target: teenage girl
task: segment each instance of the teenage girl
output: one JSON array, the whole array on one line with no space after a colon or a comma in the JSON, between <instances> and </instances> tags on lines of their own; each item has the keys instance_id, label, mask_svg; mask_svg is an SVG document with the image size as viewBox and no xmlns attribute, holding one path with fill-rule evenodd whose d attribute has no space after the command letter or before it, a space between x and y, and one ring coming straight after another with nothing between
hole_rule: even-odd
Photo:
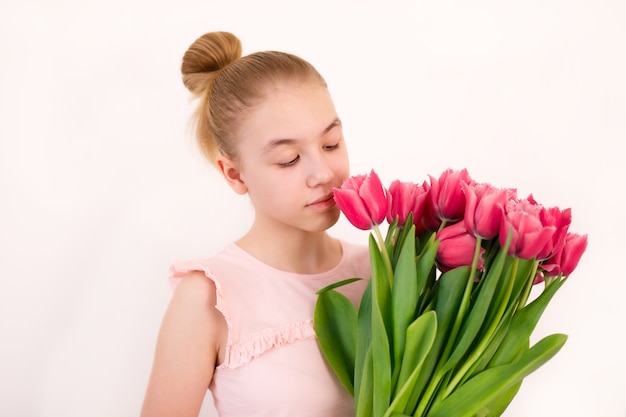
<instances>
[{"instance_id":1,"label":"teenage girl","mask_svg":"<svg viewBox=\"0 0 626 417\"><path fill-rule=\"evenodd\" d=\"M254 208L254 219L247 233L206 259L192 260L172 265L171 281L175 288L159 332L152 369L141 413L143 417L198 416L207 388L211 393L220 417L342 417L354 415L353 399L338 381L319 350L312 322L317 289L346 278L369 276L368 248L331 237L326 231L337 222L340 212L333 199L333 188L339 187L349 174L349 161L341 123L324 80L310 63L292 54L273 51L258 52L243 56L239 38L227 32L210 32L197 39L184 54L182 65L183 83L199 101L195 117L198 141L204 153L236 194L247 194ZM365 279L340 288L357 305L366 284Z\"/></svg>"}]
</instances>

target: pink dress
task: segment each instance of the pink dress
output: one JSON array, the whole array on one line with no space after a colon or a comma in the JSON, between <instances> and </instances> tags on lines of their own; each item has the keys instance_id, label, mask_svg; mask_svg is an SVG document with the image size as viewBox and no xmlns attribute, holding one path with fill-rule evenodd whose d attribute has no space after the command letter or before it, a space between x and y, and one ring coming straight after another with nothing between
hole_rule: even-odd
<instances>
[{"instance_id":1,"label":"pink dress","mask_svg":"<svg viewBox=\"0 0 626 417\"><path fill-rule=\"evenodd\" d=\"M367 247L342 241L343 256L339 264L327 272L306 275L280 271L263 263L234 244L230 244L209 259L186 261L172 265L171 285L175 285L189 271L203 271L208 278L214 281L217 289L217 308L225 317L228 327L228 337L224 360L216 369L210 388L219 417L345 417L354 415L353 398L341 384L326 363L319 349L312 322L317 290L342 279L355 277L370 278L370 265ZM339 289L357 305L368 282L364 278Z\"/></svg>"}]
</instances>

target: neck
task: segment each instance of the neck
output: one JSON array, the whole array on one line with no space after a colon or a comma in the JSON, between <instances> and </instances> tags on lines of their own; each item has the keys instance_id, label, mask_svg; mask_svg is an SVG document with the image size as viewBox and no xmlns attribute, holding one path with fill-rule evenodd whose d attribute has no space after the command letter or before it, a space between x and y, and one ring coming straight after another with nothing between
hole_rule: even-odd
<instances>
[{"instance_id":1,"label":"neck","mask_svg":"<svg viewBox=\"0 0 626 417\"><path fill-rule=\"evenodd\" d=\"M299 230L276 231L275 229L268 230L258 225L254 225L247 234L237 241L237 245L256 258L269 265L280 270L304 274L314 274L324 272L331 269L340 262L342 255L341 245L339 241L329 236L326 231L316 232L310 232Z\"/></svg>"}]
</instances>

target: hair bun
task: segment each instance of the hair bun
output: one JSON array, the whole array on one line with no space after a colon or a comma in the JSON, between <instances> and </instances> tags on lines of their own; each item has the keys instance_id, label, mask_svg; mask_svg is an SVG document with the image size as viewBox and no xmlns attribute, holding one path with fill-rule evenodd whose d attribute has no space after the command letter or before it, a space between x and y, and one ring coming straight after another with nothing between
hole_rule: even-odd
<instances>
[{"instance_id":1,"label":"hair bun","mask_svg":"<svg viewBox=\"0 0 626 417\"><path fill-rule=\"evenodd\" d=\"M211 84L217 73L228 64L241 57L242 51L241 41L234 34L227 32L209 32L196 39L187 50L184 55L182 61L181 70L183 83L193 94L198 95L202 94Z\"/></svg>"}]
</instances>

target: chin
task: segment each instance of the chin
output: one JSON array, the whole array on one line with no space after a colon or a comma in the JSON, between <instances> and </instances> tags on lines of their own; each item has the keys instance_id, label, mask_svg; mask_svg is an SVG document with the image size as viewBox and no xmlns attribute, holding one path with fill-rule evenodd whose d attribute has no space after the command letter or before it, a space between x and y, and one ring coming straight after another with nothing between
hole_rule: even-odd
<instances>
[{"instance_id":1,"label":"chin","mask_svg":"<svg viewBox=\"0 0 626 417\"><path fill-rule=\"evenodd\" d=\"M333 208L329 213L327 225L324 230L326 230L330 228L335 225L338 221L340 216L340 211L337 207L333 207Z\"/></svg>"},{"instance_id":2,"label":"chin","mask_svg":"<svg viewBox=\"0 0 626 417\"><path fill-rule=\"evenodd\" d=\"M332 210L327 211L323 217L318 217L317 221L311 221L306 229L311 232L320 232L328 230L338 222L340 215L340 211L334 207Z\"/></svg>"}]
</instances>

